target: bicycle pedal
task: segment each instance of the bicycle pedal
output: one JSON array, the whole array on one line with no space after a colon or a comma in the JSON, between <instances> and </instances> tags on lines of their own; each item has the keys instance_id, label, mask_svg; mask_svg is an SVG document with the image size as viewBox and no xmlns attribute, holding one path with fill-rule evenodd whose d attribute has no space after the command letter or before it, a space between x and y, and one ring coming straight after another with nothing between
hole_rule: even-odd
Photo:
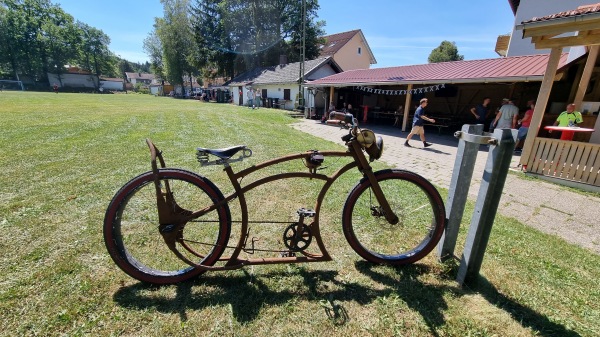
<instances>
[{"instance_id":1,"label":"bicycle pedal","mask_svg":"<svg viewBox=\"0 0 600 337\"><path fill-rule=\"evenodd\" d=\"M313 210L311 210L302 208L297 211L298 216L299 215L305 217L314 217L316 214L317 213Z\"/></svg>"}]
</instances>

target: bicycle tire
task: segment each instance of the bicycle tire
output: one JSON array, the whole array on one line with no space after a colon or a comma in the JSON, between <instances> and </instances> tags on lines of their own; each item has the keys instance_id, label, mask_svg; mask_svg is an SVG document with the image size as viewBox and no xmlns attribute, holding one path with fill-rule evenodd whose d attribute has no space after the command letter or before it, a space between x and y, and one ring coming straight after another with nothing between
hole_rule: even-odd
<instances>
[{"instance_id":1,"label":"bicycle tire","mask_svg":"<svg viewBox=\"0 0 600 337\"><path fill-rule=\"evenodd\" d=\"M205 272L205 270L191 266L176 256L167 246L158 230L159 225L153 172L149 171L134 178L127 183L115 194L106 211L103 228L105 245L113 261L128 275L140 281L155 284L173 284L194 278ZM199 257L190 253L177 242L178 251L195 263L207 266L213 266L225 250L231 230L231 217L228 205L224 205L194 221L186 224L182 232L187 244L193 246L194 250L204 257ZM189 171L174 169L159 169L158 175L161 181L168 181L179 206L185 209L194 211L211 205L225 198L219 189L209 180Z\"/></svg>"},{"instance_id":2,"label":"bicycle tire","mask_svg":"<svg viewBox=\"0 0 600 337\"><path fill-rule=\"evenodd\" d=\"M380 264L403 265L413 263L423 258L436 246L444 231L446 220L445 210L442 198L434 186L426 179L415 173L402 170L384 170L375 172L375 176L385 195L392 209L399 218L399 223L395 225L389 224L382 215L380 210L376 212L378 204L370 188L371 184L367 178L363 178L349 193L343 208L342 221L343 231L347 241L355 252L367 261Z\"/></svg>"}]
</instances>

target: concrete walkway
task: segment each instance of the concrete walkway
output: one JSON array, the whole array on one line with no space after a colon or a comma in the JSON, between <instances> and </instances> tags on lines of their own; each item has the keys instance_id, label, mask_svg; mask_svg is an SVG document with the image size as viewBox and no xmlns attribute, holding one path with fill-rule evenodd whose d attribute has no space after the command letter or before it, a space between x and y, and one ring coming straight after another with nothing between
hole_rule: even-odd
<instances>
[{"instance_id":1,"label":"concrete walkway","mask_svg":"<svg viewBox=\"0 0 600 337\"><path fill-rule=\"evenodd\" d=\"M508 175L498 210L500 214L512 218L546 233L556 235L571 243L579 245L600 255L600 195L574 192L562 186L537 179L524 179L524 173ZM428 179L436 185L448 189L450 184L457 148L458 140L451 135L441 135L431 131L426 134L427 141L435 145L425 149L418 136L413 137L411 141L412 148L403 146L407 133L397 128L370 124L365 126L383 137L385 146L381 160L391 166L416 172ZM349 131L334 126L326 125L314 120L303 119L291 125L296 129L339 144L343 144L340 138ZM486 146L482 146L479 152L469 192L469 198L475 202L488 154ZM520 173L517 169L519 157L514 155L510 169Z\"/></svg>"}]
</instances>

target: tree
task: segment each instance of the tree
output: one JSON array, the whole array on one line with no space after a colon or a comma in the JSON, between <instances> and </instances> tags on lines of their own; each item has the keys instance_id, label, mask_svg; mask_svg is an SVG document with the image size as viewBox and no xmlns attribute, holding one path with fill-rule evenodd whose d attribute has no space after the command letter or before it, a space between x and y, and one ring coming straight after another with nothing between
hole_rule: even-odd
<instances>
[{"instance_id":1,"label":"tree","mask_svg":"<svg viewBox=\"0 0 600 337\"><path fill-rule=\"evenodd\" d=\"M437 48L433 49L428 58L428 63L435 63L453 61L460 61L464 59L463 55L458 54L458 49L455 42L446 41L442 41L440 45Z\"/></svg>"},{"instance_id":2,"label":"tree","mask_svg":"<svg viewBox=\"0 0 600 337\"><path fill-rule=\"evenodd\" d=\"M99 30L79 22L75 23L73 17L62 10L58 5L54 5L48 0L0 0L0 69L8 69L15 79L20 79L22 75L32 81L37 82L47 82L47 72L57 73L59 77L65 70L65 65L74 64L91 71L98 76L103 73L110 74L115 73L115 58L108 48L110 40L106 34Z\"/></svg>"},{"instance_id":3,"label":"tree","mask_svg":"<svg viewBox=\"0 0 600 337\"><path fill-rule=\"evenodd\" d=\"M155 30L150 33L143 42L143 47L146 52L149 56L150 60L150 66L153 72L161 78L166 78L164 73L163 56L163 49L161 41L156 31L157 26L155 25ZM128 63L123 65L129 67L125 68L121 68L123 76L125 76L125 72L132 72L131 65L128 61L123 61Z\"/></svg>"},{"instance_id":4,"label":"tree","mask_svg":"<svg viewBox=\"0 0 600 337\"><path fill-rule=\"evenodd\" d=\"M43 50L42 56L45 57L43 68L45 71L43 75L43 79L48 71L57 74L62 86L62 80L61 75L66 72L65 65L73 63L78 55L78 48L81 43L81 31L75 26L73 17L63 11L57 7L51 7L46 14L46 19L42 24L41 30L42 34L38 38L41 43Z\"/></svg>"},{"instance_id":5,"label":"tree","mask_svg":"<svg viewBox=\"0 0 600 337\"><path fill-rule=\"evenodd\" d=\"M159 37L162 47L162 58L165 76L172 84L180 84L183 88L184 82L184 76L190 78L190 90L192 87L192 75L199 73L192 63L194 43L189 8L189 0L161 0L164 11L164 18L155 18L155 33Z\"/></svg>"},{"instance_id":6,"label":"tree","mask_svg":"<svg viewBox=\"0 0 600 337\"><path fill-rule=\"evenodd\" d=\"M289 62L299 61L301 53L302 31L302 2L297 0L197 0L191 8L194 16L193 25L200 58L205 66L211 70L218 69L218 73L232 77L237 74L256 67L273 65L278 64L280 55L285 55ZM306 0L307 15L306 28L306 49L305 58L310 59L316 58L319 54L320 36L324 35L323 27L324 21L316 21L318 6L318 0Z\"/></svg>"},{"instance_id":7,"label":"tree","mask_svg":"<svg viewBox=\"0 0 600 337\"><path fill-rule=\"evenodd\" d=\"M116 57L108 48L110 41L110 37L100 30L78 21L77 26L81 35L81 42L79 45L79 63L86 69L93 72L98 78L103 74L113 77L116 73L116 65L117 61Z\"/></svg>"}]
</instances>

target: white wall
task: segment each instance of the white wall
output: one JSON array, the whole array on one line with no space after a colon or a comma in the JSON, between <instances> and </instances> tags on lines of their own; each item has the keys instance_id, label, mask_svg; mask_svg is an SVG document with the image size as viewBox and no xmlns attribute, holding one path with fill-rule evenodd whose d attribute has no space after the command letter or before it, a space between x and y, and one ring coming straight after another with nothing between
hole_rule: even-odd
<instances>
[{"instance_id":1,"label":"white wall","mask_svg":"<svg viewBox=\"0 0 600 337\"><path fill-rule=\"evenodd\" d=\"M594 3L594 1L588 0L521 0L515 18L514 26L520 25L524 21L530 20L535 17L541 17L561 12L575 9L580 6ZM536 49L530 38L522 39L523 31L514 29L508 46L507 56L516 56L540 54L547 54L551 51L548 49ZM569 52L569 48L564 48L562 52Z\"/></svg>"},{"instance_id":2,"label":"white wall","mask_svg":"<svg viewBox=\"0 0 600 337\"><path fill-rule=\"evenodd\" d=\"M100 86L105 90L123 91L123 82L111 81L102 81L101 79L100 84Z\"/></svg>"},{"instance_id":3,"label":"white wall","mask_svg":"<svg viewBox=\"0 0 600 337\"><path fill-rule=\"evenodd\" d=\"M254 84L252 87L253 90L260 89L262 94L262 89L267 89L267 96L262 98L264 101L268 98L277 98L281 100L284 98L284 89L290 89L290 96L291 102L286 102L285 109L289 110L293 110L296 97L296 94L299 92L297 84L266 85ZM234 104L238 105L239 94L238 91L239 91L238 86L230 86L229 89L233 92L234 100L233 99ZM243 87L243 105L246 106L247 104L247 87ZM304 88L304 97L307 97L307 92Z\"/></svg>"},{"instance_id":4,"label":"white wall","mask_svg":"<svg viewBox=\"0 0 600 337\"><path fill-rule=\"evenodd\" d=\"M60 82L57 74L48 73L48 79L51 86L55 83L59 86L66 87L76 87L94 88L98 87L97 78L95 75L83 74L63 74L60 76L61 80Z\"/></svg>"},{"instance_id":5,"label":"white wall","mask_svg":"<svg viewBox=\"0 0 600 337\"><path fill-rule=\"evenodd\" d=\"M309 81L319 79L324 77L336 74L336 73L331 66L327 64L318 69L305 79Z\"/></svg>"}]
</instances>

